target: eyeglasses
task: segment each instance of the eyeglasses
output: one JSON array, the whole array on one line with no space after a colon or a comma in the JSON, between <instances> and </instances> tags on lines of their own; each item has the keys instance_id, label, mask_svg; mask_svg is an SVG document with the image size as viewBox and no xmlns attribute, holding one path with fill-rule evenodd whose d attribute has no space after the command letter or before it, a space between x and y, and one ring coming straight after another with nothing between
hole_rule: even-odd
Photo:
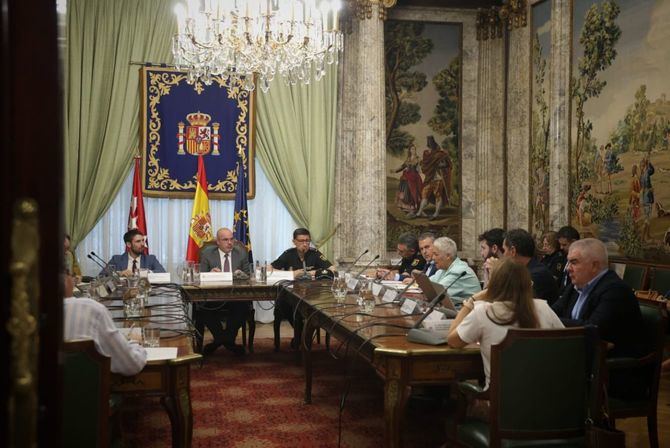
<instances>
[{"instance_id":1,"label":"eyeglasses","mask_svg":"<svg viewBox=\"0 0 670 448\"><path fill-rule=\"evenodd\" d=\"M309 239L296 239L295 241L298 243L309 243L312 241Z\"/></svg>"}]
</instances>

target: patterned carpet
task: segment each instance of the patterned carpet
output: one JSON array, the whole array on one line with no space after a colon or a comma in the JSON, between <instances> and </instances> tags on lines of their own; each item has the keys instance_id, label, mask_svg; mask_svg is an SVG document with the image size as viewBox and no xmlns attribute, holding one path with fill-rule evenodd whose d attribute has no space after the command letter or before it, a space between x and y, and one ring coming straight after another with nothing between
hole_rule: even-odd
<instances>
[{"instance_id":1,"label":"patterned carpet","mask_svg":"<svg viewBox=\"0 0 670 448\"><path fill-rule=\"evenodd\" d=\"M314 359L313 405L303 405L304 377L297 353L288 350L289 339L282 339L282 352L274 353L272 339L255 339L255 354L237 358L222 348L206 360L203 367L193 366L191 372L191 390L194 419L193 447L255 448L260 447L337 447L339 406L341 395L345 388L347 370L351 371L351 387L342 416L342 447L360 448L380 446L383 442L383 385L370 368L357 361L350 370L350 363L335 359L317 344ZM124 445L142 447L168 447L171 441L169 420L158 401L153 399L137 399L126 403L124 414ZM411 400L408 406L406 427L422 429L406 431L406 444L410 447L439 446L443 440L443 415L438 405L432 400Z\"/></svg>"}]
</instances>

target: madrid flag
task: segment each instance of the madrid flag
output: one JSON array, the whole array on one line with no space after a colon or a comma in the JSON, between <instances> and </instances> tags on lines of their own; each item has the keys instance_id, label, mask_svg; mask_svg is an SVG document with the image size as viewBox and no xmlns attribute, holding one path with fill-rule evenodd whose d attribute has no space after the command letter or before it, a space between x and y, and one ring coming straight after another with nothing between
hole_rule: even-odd
<instances>
[{"instance_id":1,"label":"madrid flag","mask_svg":"<svg viewBox=\"0 0 670 448\"><path fill-rule=\"evenodd\" d=\"M197 183L192 212L192 216L190 224L186 260L197 262L199 261L199 252L204 243L213 239L210 212L209 214L208 192L204 161L202 155L198 155L198 162Z\"/></svg>"},{"instance_id":2,"label":"madrid flag","mask_svg":"<svg viewBox=\"0 0 670 448\"><path fill-rule=\"evenodd\" d=\"M147 232L146 221L143 202L141 179L141 169L140 165L141 159L140 157L135 157L134 176L133 180L132 193L128 222L128 230L137 229L145 236L145 246L144 253L148 255L148 242L146 238Z\"/></svg>"}]
</instances>

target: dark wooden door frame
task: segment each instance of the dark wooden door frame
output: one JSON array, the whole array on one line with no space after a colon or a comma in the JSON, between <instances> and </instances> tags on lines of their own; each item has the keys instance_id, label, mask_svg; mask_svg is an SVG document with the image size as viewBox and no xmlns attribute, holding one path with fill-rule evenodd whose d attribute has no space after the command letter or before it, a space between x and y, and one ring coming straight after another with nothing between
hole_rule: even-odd
<instances>
[{"instance_id":1,"label":"dark wooden door frame","mask_svg":"<svg viewBox=\"0 0 670 448\"><path fill-rule=\"evenodd\" d=\"M62 296L59 273L62 269L63 222L61 209L63 185L62 110L60 72L57 45L57 21L55 0L32 1L28 0L0 0L0 160L2 208L0 223L2 285L0 289L0 348L4 360L1 377L0 428L0 446L23 446L27 438L35 437L39 446L60 446L59 404L61 381L58 353L62 337ZM8 400L17 389L11 370L20 363L13 361L12 338L6 327L11 312L10 297L17 288L10 271L14 206L22 198L32 199L37 209L39 249L35 266L31 266L31 275L36 277L27 290L37 306L33 311L37 327L37 374L35 380L37 405L33 417L35 425L17 415L13 424L8 415ZM14 238L15 246L22 247L23 241ZM18 328L27 328L22 320ZM16 441L10 445L12 434Z\"/></svg>"}]
</instances>

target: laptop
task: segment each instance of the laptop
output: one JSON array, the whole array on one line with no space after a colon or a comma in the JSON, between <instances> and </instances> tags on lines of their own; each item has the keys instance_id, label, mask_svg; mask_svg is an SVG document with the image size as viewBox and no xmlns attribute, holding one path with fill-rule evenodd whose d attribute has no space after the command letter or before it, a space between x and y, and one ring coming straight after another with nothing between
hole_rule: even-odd
<instances>
[{"instance_id":1,"label":"laptop","mask_svg":"<svg viewBox=\"0 0 670 448\"><path fill-rule=\"evenodd\" d=\"M434 299L446 289L441 284L432 282L426 274L421 272L413 274L417 284L420 288L425 296L427 301L430 302ZM443 307L451 310L456 311L454 304L446 293L445 296L441 303Z\"/></svg>"}]
</instances>

